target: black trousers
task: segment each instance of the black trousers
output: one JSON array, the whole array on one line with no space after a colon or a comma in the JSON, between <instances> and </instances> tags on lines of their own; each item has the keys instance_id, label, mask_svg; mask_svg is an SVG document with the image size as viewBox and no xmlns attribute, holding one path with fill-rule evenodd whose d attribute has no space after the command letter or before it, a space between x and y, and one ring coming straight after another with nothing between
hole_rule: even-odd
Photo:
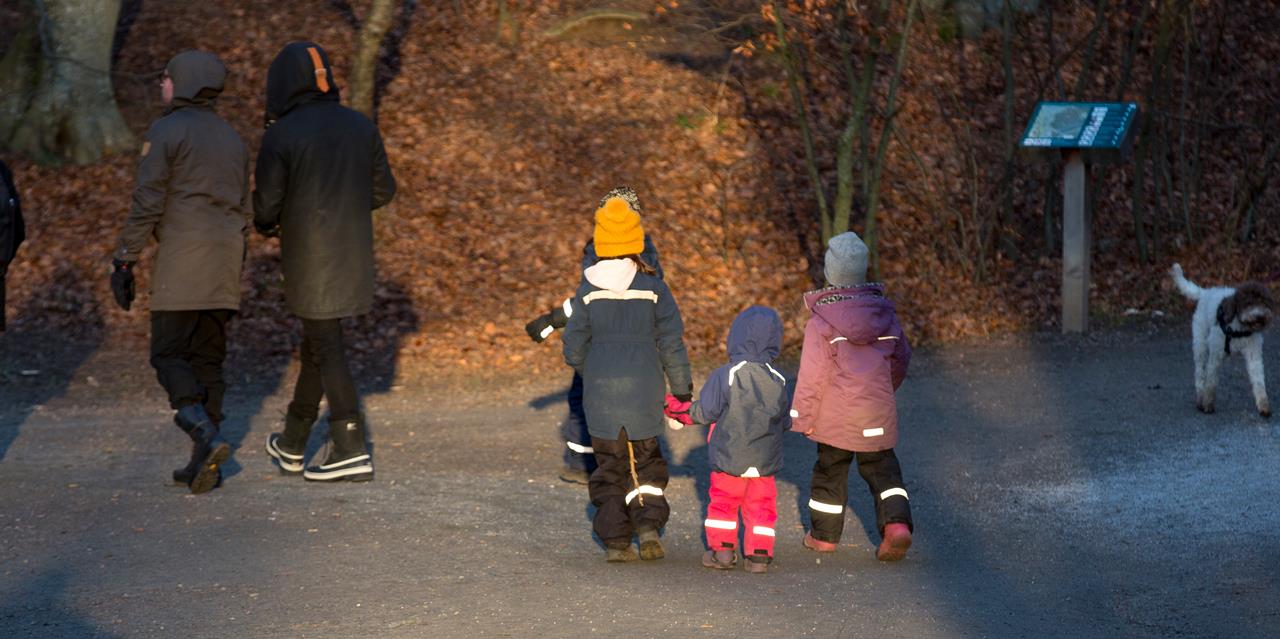
<instances>
[{"instance_id":1,"label":"black trousers","mask_svg":"<svg viewBox=\"0 0 1280 639\"><path fill-rule=\"evenodd\" d=\"M300 358L301 367L289 412L297 417L312 421L318 418L319 404L322 398L328 397L330 422L359 419L359 400L346 357L341 324L339 319L318 320L302 319L303 333Z\"/></svg>"},{"instance_id":2,"label":"black trousers","mask_svg":"<svg viewBox=\"0 0 1280 639\"><path fill-rule=\"evenodd\" d=\"M817 540L836 543L841 539L844 523L844 509L847 502L848 478L851 464L856 460L859 473L868 486L876 507L877 529L882 535L886 524L901 523L913 527L908 497L906 493L898 460L892 449L874 452L854 452L818 443L818 457L813 470L809 508L812 525L812 536Z\"/></svg>"},{"instance_id":3,"label":"black trousers","mask_svg":"<svg viewBox=\"0 0 1280 639\"><path fill-rule=\"evenodd\" d=\"M593 523L593 530L608 547L624 547L629 545L634 534L640 531L661 529L667 523L670 511L664 493L669 478L667 464L663 457L658 438L629 441L626 432L623 428L617 440L591 438L597 467L590 477L588 488L592 504L597 508Z\"/></svg>"},{"instance_id":4,"label":"black trousers","mask_svg":"<svg viewBox=\"0 0 1280 639\"><path fill-rule=\"evenodd\" d=\"M223 365L226 354L226 326L235 312L227 309L212 310L170 311L152 311L151 316L151 335L150 362L156 372L159 382L168 394L171 407L175 410L187 405L202 404L215 423L223 422L222 406L226 387L223 377Z\"/></svg>"},{"instance_id":5,"label":"black trousers","mask_svg":"<svg viewBox=\"0 0 1280 639\"><path fill-rule=\"evenodd\" d=\"M568 414L561 426L561 436L566 445L564 451L564 462L567 467L585 470L588 474L593 473L597 465L593 454L580 449L591 448L591 439L583 405L583 381L581 375L575 372L567 394Z\"/></svg>"}]
</instances>

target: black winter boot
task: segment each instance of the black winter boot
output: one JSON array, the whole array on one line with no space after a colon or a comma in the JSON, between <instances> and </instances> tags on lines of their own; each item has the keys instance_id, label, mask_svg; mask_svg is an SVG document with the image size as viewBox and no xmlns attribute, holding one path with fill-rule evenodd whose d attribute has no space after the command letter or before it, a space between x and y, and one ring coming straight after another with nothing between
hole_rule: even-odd
<instances>
[{"instance_id":1,"label":"black winter boot","mask_svg":"<svg viewBox=\"0 0 1280 639\"><path fill-rule=\"evenodd\" d=\"M297 416L290 412L287 413L283 432L270 434L266 447L266 451L278 464L282 473L295 475L303 472L303 463L306 444L309 437L311 428L315 420Z\"/></svg>"},{"instance_id":2,"label":"black winter boot","mask_svg":"<svg viewBox=\"0 0 1280 639\"><path fill-rule=\"evenodd\" d=\"M218 427L209 417L201 405L195 404L180 408L174 418L175 423L194 440L191 458L187 468L181 469L184 476L190 468L190 479L186 482L192 493L199 494L210 491L217 486L221 478L219 465L230 456L231 449L229 443L220 437ZM179 471L174 472L175 481L179 479Z\"/></svg>"},{"instance_id":3,"label":"black winter boot","mask_svg":"<svg viewBox=\"0 0 1280 639\"><path fill-rule=\"evenodd\" d=\"M172 476L175 483L189 486L196 475L202 460L193 455L185 467L180 469L176 469L172 472ZM222 420L210 414L211 420L218 429L220 434L220 426Z\"/></svg>"},{"instance_id":4,"label":"black winter boot","mask_svg":"<svg viewBox=\"0 0 1280 639\"><path fill-rule=\"evenodd\" d=\"M366 446L365 433L362 422L357 419L330 421L330 434L331 444L330 451L324 463L306 468L303 474L305 479L313 481L370 481L373 477L373 467Z\"/></svg>"}]
</instances>

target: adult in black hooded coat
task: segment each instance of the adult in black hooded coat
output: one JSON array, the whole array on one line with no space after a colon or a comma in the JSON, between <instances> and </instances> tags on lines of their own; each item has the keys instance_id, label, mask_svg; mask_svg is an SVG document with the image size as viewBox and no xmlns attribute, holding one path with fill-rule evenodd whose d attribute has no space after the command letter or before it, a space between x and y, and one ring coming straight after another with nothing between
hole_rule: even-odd
<instances>
[{"instance_id":1,"label":"adult in black hooded coat","mask_svg":"<svg viewBox=\"0 0 1280 639\"><path fill-rule=\"evenodd\" d=\"M20 199L12 179L12 175L8 167L0 160L0 332L5 331L5 279L9 265L15 257L18 248L25 238L25 229L21 210Z\"/></svg>"},{"instance_id":2,"label":"adult in black hooded coat","mask_svg":"<svg viewBox=\"0 0 1280 639\"><path fill-rule=\"evenodd\" d=\"M391 202L396 187L377 126L362 114L341 105L327 54L313 42L292 42L282 49L270 66L267 82L267 127L257 161L254 197L255 225L262 234L280 236L285 293L290 309L303 320L303 337L300 373L283 432L269 436L267 451L287 473L302 471L303 452L322 397L328 398L331 451L324 463L305 468L304 478L319 481L371 479L373 471L354 383L346 361L340 319L370 312L373 300L374 270L372 210Z\"/></svg>"}]
</instances>

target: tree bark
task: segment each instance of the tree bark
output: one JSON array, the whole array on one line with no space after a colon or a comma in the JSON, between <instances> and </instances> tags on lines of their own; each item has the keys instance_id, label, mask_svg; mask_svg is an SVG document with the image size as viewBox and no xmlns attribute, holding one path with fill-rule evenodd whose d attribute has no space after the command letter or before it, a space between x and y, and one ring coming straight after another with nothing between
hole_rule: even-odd
<instances>
[{"instance_id":1,"label":"tree bark","mask_svg":"<svg viewBox=\"0 0 1280 639\"><path fill-rule=\"evenodd\" d=\"M799 84L799 73L792 49L787 38L781 15L776 6L769 2L769 7L775 20L775 31L784 60L788 84L801 133L806 156L806 164L815 195L815 199L818 207L818 215L824 241L830 237L831 221L828 211L823 183L817 165L815 149L807 112L808 108Z\"/></svg>"},{"instance_id":2,"label":"tree bark","mask_svg":"<svg viewBox=\"0 0 1280 639\"><path fill-rule=\"evenodd\" d=\"M352 108L361 112L372 119L376 119L375 106L375 97L378 65L382 43L393 19L395 0L372 0L369 13L361 25L358 47L352 69L350 104Z\"/></svg>"},{"instance_id":3,"label":"tree bark","mask_svg":"<svg viewBox=\"0 0 1280 639\"><path fill-rule=\"evenodd\" d=\"M881 179L890 135L893 129L893 121L897 115L896 95L906 62L911 28L918 6L919 0L911 0L908 6L903 29L901 35L893 75L891 79L886 100L884 121L875 158L870 170L871 176L870 187L866 195L867 199L866 220L864 226L864 241L868 247L869 268L875 280L880 278L877 219Z\"/></svg>"},{"instance_id":4,"label":"tree bark","mask_svg":"<svg viewBox=\"0 0 1280 639\"><path fill-rule=\"evenodd\" d=\"M109 153L132 150L136 143L116 104L110 71L111 50L121 3L117 0L34 0L36 12L13 41L0 65L0 144L12 151L27 154L40 163L74 162L88 165Z\"/></svg>"}]
</instances>

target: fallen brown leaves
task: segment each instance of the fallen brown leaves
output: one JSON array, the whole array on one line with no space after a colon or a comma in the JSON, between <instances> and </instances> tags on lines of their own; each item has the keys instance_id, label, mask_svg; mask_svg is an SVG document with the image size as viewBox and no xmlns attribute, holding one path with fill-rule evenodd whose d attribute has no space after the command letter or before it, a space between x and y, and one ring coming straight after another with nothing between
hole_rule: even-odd
<instances>
[{"instance_id":1,"label":"fallen brown leaves","mask_svg":"<svg viewBox=\"0 0 1280 639\"><path fill-rule=\"evenodd\" d=\"M524 335L523 323L557 305L577 285L579 257L599 195L622 183L635 187L643 200L645 229L655 240L687 325L686 338L696 356L717 356L731 317L748 304L772 304L784 317L789 345L797 346L805 318L799 295L813 285L815 234L802 156L785 97L769 90L778 73L762 55L734 63L752 65L745 88L722 84L728 73L694 70L625 44L606 47L536 37L572 3L512 3L524 37L514 49L495 43L493 2L476 1L457 13L449 2L420 2L401 41L399 70L382 95L379 122L401 190L393 204L375 213L379 279L375 313L356 321L350 346L375 367L393 366L397 355L478 371L504 367L559 370L558 341L536 346ZM881 246L885 280L913 339L942 340L1048 327L1056 322L1059 264L1035 248L1042 169L1023 169L1017 177L1018 238L1030 248L1018 256L997 256L981 284L946 243L979 188L982 206L990 206L996 166L982 166L976 185L942 111L961 104L969 110L950 114L972 130L980 158L1000 157L999 87L988 86L999 70L991 40L958 45L923 38L905 80L899 126L918 148L919 163L895 142L886 172ZM90 167L41 168L11 157L25 201L30 239L9 274L11 328L40 324L73 334L103 328L112 340L143 340L147 315L116 310L107 287L108 256L130 201L135 158L117 157ZM219 109L255 150L260 137L266 67L280 46L291 39L310 38L329 48L341 87L352 59L355 31L328 3L204 2L146 3L116 66L134 73L158 68L173 54L190 46L214 50L232 73ZM1274 230L1263 225L1261 239L1246 247L1211 238L1194 246L1166 247L1158 264L1137 265L1128 248L1132 234L1121 170L1099 182L1095 307L1105 313L1170 306L1172 296L1158 285L1171 252L1206 283L1244 277L1278 264ZM234 348L280 355L296 347L296 332L279 287L278 244L254 237L244 280L244 307L230 337ZM122 86L118 95L133 128L141 131L159 112L150 87ZM1217 194L1238 162L1210 152L1205 176ZM1221 223L1228 207L1209 198L1198 215L1205 226ZM1059 30L1087 28L1088 15L1062 20ZM956 47L964 47L970 69L957 77ZM830 129L840 101L818 106ZM1019 95L1020 113L1035 100L1030 83ZM145 292L148 260L144 258L139 288ZM1276 194L1261 203L1274 211Z\"/></svg>"}]
</instances>

